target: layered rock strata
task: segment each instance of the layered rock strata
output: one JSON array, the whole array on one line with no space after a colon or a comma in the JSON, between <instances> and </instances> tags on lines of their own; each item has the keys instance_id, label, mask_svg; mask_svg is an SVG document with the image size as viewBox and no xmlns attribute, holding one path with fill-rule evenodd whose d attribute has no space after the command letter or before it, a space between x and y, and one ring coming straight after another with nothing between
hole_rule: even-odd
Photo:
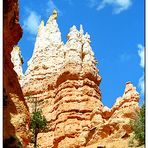
<instances>
[{"instance_id":1,"label":"layered rock strata","mask_svg":"<svg viewBox=\"0 0 148 148\"><path fill-rule=\"evenodd\" d=\"M4 39L3 62L3 92L3 131L4 131L3 135L4 145L9 148L9 143L5 142L11 140L8 140L12 137L17 136L22 143L24 147L28 144L29 140L28 133L28 127L30 118L29 115L28 108L24 99L23 95L18 79L16 72L13 70L14 66L11 61L11 54L10 54L13 48L13 46L17 44L22 35L22 30L19 24L18 19L18 1L16 0L6 0L2 3L4 4L3 8L4 14L4 26L3 35Z\"/></svg>"},{"instance_id":2,"label":"layered rock strata","mask_svg":"<svg viewBox=\"0 0 148 148\"><path fill-rule=\"evenodd\" d=\"M125 90L122 96L122 97L117 98L116 102L115 103L111 109L110 109L105 106L104 107L102 111L102 117L104 121L105 122L101 125L97 125L96 130L92 138L89 143L90 144L100 140L106 138L106 141L117 141L123 139L123 140L129 137L132 130L130 124L129 124L131 119L135 119L136 117L136 111L139 110L139 103L138 105L139 99L139 95L135 88L131 82L127 82L126 85Z\"/></svg>"},{"instance_id":3,"label":"layered rock strata","mask_svg":"<svg viewBox=\"0 0 148 148\"><path fill-rule=\"evenodd\" d=\"M90 37L86 32L85 36L81 25L80 31L78 31L74 25L67 36L68 40L65 46L61 40L61 34L58 27L56 20L56 13L50 17L45 26L43 22L41 22L35 45L35 48L32 57L28 63L28 68L24 77L24 83L22 87L25 96L31 113L34 108L34 102L38 101L37 102L37 108L42 109L43 113L48 121L49 132L43 133L38 134L38 142L42 144L43 147L59 147L65 143L70 144L66 146L68 147L74 144L77 146L85 145L86 141L87 136L88 138L89 131L93 126L102 122L102 118L100 114L102 109L101 96L98 86L100 84L101 78L98 74L98 71L95 66L96 62L94 58L94 54L90 46ZM46 138L46 142L42 141Z\"/></svg>"},{"instance_id":4,"label":"layered rock strata","mask_svg":"<svg viewBox=\"0 0 148 148\"><path fill-rule=\"evenodd\" d=\"M116 102L112 109L103 106L101 99L101 93L99 87L102 78L98 75L98 71L96 67L96 61L94 57L94 54L90 45L90 37L87 32L85 35L81 24L79 32L75 26L73 26L67 36L67 41L65 45L61 39L61 34L56 21L58 12L54 11L52 16L48 19L47 23L41 22L38 33L32 57L31 58L28 63L28 68L22 80L22 88L31 114L35 109L41 109L48 122L48 132L38 133L38 143L40 147L59 148L74 148L83 147L103 138L114 137L126 137L132 131L128 125L128 120L134 116L134 107L138 108L138 102L139 96L135 89L131 83L127 83L124 95ZM118 135L114 134L118 132Z\"/></svg>"}]
</instances>

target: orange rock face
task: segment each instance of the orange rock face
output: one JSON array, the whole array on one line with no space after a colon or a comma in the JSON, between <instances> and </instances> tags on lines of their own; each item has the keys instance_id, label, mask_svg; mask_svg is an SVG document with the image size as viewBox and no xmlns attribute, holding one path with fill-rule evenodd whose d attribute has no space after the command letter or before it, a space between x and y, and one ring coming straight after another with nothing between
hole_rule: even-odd
<instances>
[{"instance_id":1,"label":"orange rock face","mask_svg":"<svg viewBox=\"0 0 148 148\"><path fill-rule=\"evenodd\" d=\"M28 68L22 80L22 89L31 114L35 109L35 104L38 109L41 109L48 122L48 131L38 134L37 141L40 147L48 148L73 148L84 147L96 141L106 138L120 138L128 136L131 131L129 124L129 119L134 118L134 108L138 108L138 104L139 96L135 89L131 83L127 83L126 86L125 92L121 98L117 100L112 109L103 106L101 99L101 93L99 87L102 78L98 75L98 71L96 67L96 63L93 52L90 45L90 37L87 32L85 35L81 25L79 32L74 25L67 36L68 40L65 45L61 40L61 34L56 21L57 15L55 11L45 25L41 21L36 41L33 54L28 64Z\"/></svg>"},{"instance_id":2,"label":"orange rock face","mask_svg":"<svg viewBox=\"0 0 148 148\"><path fill-rule=\"evenodd\" d=\"M104 107L102 111L102 118L104 119L104 123L100 126L101 125L97 126L96 132L94 134L89 144L100 140L106 138L107 141L116 141L119 139L120 141L123 137L123 140L129 137L132 130L130 124L129 124L131 119L134 119L136 114L135 111L140 109L138 104L139 100L139 95L136 91L136 89L132 84L131 82L127 82L126 85L124 93L122 97L117 98L116 102L111 109Z\"/></svg>"},{"instance_id":3,"label":"orange rock face","mask_svg":"<svg viewBox=\"0 0 148 148\"><path fill-rule=\"evenodd\" d=\"M13 65L11 61L11 56L10 54L13 48L13 46L17 44L22 35L22 30L18 22L18 1L16 0L5 0L3 4L4 4L3 11L4 9L4 30L3 35L4 39L3 66L3 74L4 90L3 107L3 112L4 138L4 142L6 141L5 140L10 138L10 136L17 136L20 140L22 142L23 146L26 146L29 141L28 140L28 126L30 118L27 105L26 105L20 85L18 81L18 78L16 73L13 69Z\"/></svg>"}]
</instances>

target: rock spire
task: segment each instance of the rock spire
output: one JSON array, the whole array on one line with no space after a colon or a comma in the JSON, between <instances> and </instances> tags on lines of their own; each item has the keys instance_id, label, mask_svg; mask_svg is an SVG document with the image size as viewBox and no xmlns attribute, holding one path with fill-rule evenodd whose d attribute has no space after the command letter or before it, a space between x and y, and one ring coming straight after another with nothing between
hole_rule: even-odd
<instances>
[{"instance_id":1,"label":"rock spire","mask_svg":"<svg viewBox=\"0 0 148 148\"><path fill-rule=\"evenodd\" d=\"M11 60L14 65L14 70L17 74L18 75L18 79L21 85L22 85L22 82L21 82L23 78L23 72L22 68L23 60L21 53L20 47L18 46L14 46L12 51L11 54Z\"/></svg>"},{"instance_id":2,"label":"rock spire","mask_svg":"<svg viewBox=\"0 0 148 148\"><path fill-rule=\"evenodd\" d=\"M48 122L48 132L43 132L38 134L38 143L42 147L59 148L82 147L101 139L111 137L112 138L121 137L132 132L125 129L128 127L127 121L120 125L120 121L116 118L121 117L122 121L130 118L134 113L132 109L136 107L138 109L138 100L139 96L131 83L127 83L124 95L121 98L111 109L104 107L101 101L101 93L99 87L101 81L96 64L93 51L90 44L90 37L88 33L85 33L81 24L79 31L76 26L72 26L67 36L67 42L64 44L61 39L61 34L56 21L57 17L57 13L55 10L47 22L45 26L43 22L41 22L36 40L33 54L28 64L28 68L23 79L22 89L29 107L30 112L34 111L35 101L37 105L37 108L41 109ZM130 105L130 100L132 103L130 112L127 116L127 111ZM118 135L113 134L115 130L118 130Z\"/></svg>"},{"instance_id":3,"label":"rock spire","mask_svg":"<svg viewBox=\"0 0 148 148\"><path fill-rule=\"evenodd\" d=\"M63 45L63 42L61 40L61 34L56 20L57 16L57 12L55 10L52 15L49 18L45 26L43 21L42 21L39 27L39 28L36 40L34 49L33 54L31 58L28 63L28 68L26 74L33 70L37 68L38 69L45 67L45 69L49 69L47 68L51 67L52 59L54 59L55 56L57 56L58 50L59 47ZM47 59L51 59L51 62L47 62Z\"/></svg>"}]
</instances>

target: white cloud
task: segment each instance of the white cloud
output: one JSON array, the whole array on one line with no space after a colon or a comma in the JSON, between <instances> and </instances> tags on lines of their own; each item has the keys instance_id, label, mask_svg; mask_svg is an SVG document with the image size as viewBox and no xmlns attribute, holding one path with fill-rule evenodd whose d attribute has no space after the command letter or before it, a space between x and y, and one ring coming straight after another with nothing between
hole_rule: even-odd
<instances>
[{"instance_id":1,"label":"white cloud","mask_svg":"<svg viewBox=\"0 0 148 148\"><path fill-rule=\"evenodd\" d=\"M24 20L23 25L23 29L29 32L30 34L35 35L36 35L38 28L39 25L41 20L41 16L36 13L36 12L28 10L27 13L28 14L30 15Z\"/></svg>"},{"instance_id":2,"label":"white cloud","mask_svg":"<svg viewBox=\"0 0 148 148\"><path fill-rule=\"evenodd\" d=\"M138 54L140 57L140 65L143 69L144 67L144 47L140 44L138 44L138 49L139 47Z\"/></svg>"},{"instance_id":3,"label":"white cloud","mask_svg":"<svg viewBox=\"0 0 148 148\"><path fill-rule=\"evenodd\" d=\"M139 64L143 69L144 67L144 46L140 44L138 44L138 50L139 48L138 53L138 54L140 58L140 64ZM143 75L139 78L138 87L139 87L141 91L140 90L141 95L144 95L144 72Z\"/></svg>"},{"instance_id":4,"label":"white cloud","mask_svg":"<svg viewBox=\"0 0 148 148\"><path fill-rule=\"evenodd\" d=\"M48 16L52 14L53 10L56 9L60 15L62 13L55 4L52 0L49 0L47 4L47 7L46 12Z\"/></svg>"},{"instance_id":5,"label":"white cloud","mask_svg":"<svg viewBox=\"0 0 148 148\"><path fill-rule=\"evenodd\" d=\"M113 8L113 12L114 14L118 14L123 11L128 9L132 4L132 0L102 0L101 2L97 0L88 0L90 1L90 5L92 6L96 6L97 7L96 10L98 11L106 7L107 6L112 6Z\"/></svg>"},{"instance_id":6,"label":"white cloud","mask_svg":"<svg viewBox=\"0 0 148 148\"><path fill-rule=\"evenodd\" d=\"M138 85L141 91L141 93L140 91L141 95L144 95L144 74L140 77Z\"/></svg>"}]
</instances>

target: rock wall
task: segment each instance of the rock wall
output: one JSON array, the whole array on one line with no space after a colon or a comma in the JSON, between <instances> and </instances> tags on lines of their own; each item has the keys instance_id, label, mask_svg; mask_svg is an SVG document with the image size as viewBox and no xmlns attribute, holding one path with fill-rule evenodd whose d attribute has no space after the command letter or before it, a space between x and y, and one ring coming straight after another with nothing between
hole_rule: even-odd
<instances>
[{"instance_id":1,"label":"rock wall","mask_svg":"<svg viewBox=\"0 0 148 148\"><path fill-rule=\"evenodd\" d=\"M110 109L104 106L101 101L101 93L99 87L102 78L98 75L98 71L96 67L96 61L94 57L94 54L90 45L90 37L88 33L84 33L82 25L80 25L80 30L73 26L67 36L67 41L65 45L61 39L61 34L56 21L57 17L57 13L55 10L45 25L41 22L36 40L33 54L28 63L28 68L22 80L22 88L30 113L34 111L36 106L37 109L41 109L48 122L48 132L38 133L38 143L40 147L61 148L73 148L84 147L96 141L106 138L125 138L132 132L128 120L134 117L134 108L138 108L138 104L139 96L135 89L131 83L127 83L125 91L122 97L118 99L112 109Z\"/></svg>"},{"instance_id":2,"label":"rock wall","mask_svg":"<svg viewBox=\"0 0 148 148\"><path fill-rule=\"evenodd\" d=\"M3 89L4 93L3 94L3 129L4 133L3 134L4 144L6 144L6 142L9 138L13 136L17 136L20 140L22 142L23 146L26 146L29 141L28 136L28 127L30 118L29 115L28 108L25 102L22 91L20 85L18 81L18 77L16 73L13 69L14 66L11 61L11 54L10 54L13 48L13 46L17 44L22 35L22 30L19 24L18 20L18 1L16 0L6 0L3 2L4 20L4 24L3 35L4 39L3 62Z\"/></svg>"}]
</instances>

